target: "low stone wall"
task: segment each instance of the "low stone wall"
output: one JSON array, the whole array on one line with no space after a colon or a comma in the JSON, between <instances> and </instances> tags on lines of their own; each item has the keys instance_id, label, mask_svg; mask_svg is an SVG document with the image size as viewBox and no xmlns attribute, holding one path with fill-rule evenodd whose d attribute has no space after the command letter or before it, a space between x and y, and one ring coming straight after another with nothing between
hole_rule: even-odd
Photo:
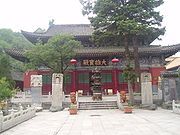
<instances>
[{"instance_id":1,"label":"low stone wall","mask_svg":"<svg viewBox=\"0 0 180 135\"><path fill-rule=\"evenodd\" d=\"M180 114L180 104L175 103L175 100L173 100L172 106L174 114L175 113L176 113Z\"/></svg>"},{"instance_id":2,"label":"low stone wall","mask_svg":"<svg viewBox=\"0 0 180 135\"><path fill-rule=\"evenodd\" d=\"M0 113L0 132L2 132L14 126L27 120L30 119L35 116L35 113L36 111L34 107L30 107L25 110L22 110L22 108L19 110L21 111L15 112L12 110L11 114L7 115L8 116L3 116L3 114L1 110Z\"/></svg>"},{"instance_id":3,"label":"low stone wall","mask_svg":"<svg viewBox=\"0 0 180 135\"><path fill-rule=\"evenodd\" d=\"M32 103L32 96L31 95L27 95L24 93L22 94L18 94L13 97L12 96L11 102L14 103L28 103L28 104ZM52 102L52 98L51 95L42 95L41 99L39 100L43 103L51 103Z\"/></svg>"}]
</instances>

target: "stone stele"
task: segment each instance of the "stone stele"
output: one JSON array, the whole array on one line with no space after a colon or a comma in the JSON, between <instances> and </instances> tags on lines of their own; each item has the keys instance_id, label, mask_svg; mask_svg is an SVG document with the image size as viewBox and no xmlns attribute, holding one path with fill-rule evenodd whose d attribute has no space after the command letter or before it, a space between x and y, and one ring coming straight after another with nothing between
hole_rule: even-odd
<instances>
[{"instance_id":1,"label":"stone stele","mask_svg":"<svg viewBox=\"0 0 180 135\"><path fill-rule=\"evenodd\" d=\"M141 92L142 104L145 105L152 105L153 104L152 89L152 84L151 80L152 82L151 75L150 73L141 73Z\"/></svg>"},{"instance_id":2,"label":"stone stele","mask_svg":"<svg viewBox=\"0 0 180 135\"><path fill-rule=\"evenodd\" d=\"M50 108L50 111L54 112L59 111L63 109L62 105L63 97L63 74L58 73L54 73L52 76L52 104Z\"/></svg>"},{"instance_id":3,"label":"stone stele","mask_svg":"<svg viewBox=\"0 0 180 135\"><path fill-rule=\"evenodd\" d=\"M35 107L41 107L42 106L41 102L42 94L42 75L31 75L31 89L32 103Z\"/></svg>"}]
</instances>

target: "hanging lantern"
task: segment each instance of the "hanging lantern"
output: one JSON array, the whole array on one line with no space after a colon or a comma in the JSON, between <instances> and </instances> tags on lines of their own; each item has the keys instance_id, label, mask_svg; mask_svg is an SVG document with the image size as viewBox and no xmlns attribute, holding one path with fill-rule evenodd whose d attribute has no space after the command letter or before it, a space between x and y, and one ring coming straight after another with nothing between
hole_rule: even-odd
<instances>
[{"instance_id":1,"label":"hanging lantern","mask_svg":"<svg viewBox=\"0 0 180 135\"><path fill-rule=\"evenodd\" d=\"M119 61L119 59L115 58L113 58L112 61L112 63L118 63Z\"/></svg>"},{"instance_id":2,"label":"hanging lantern","mask_svg":"<svg viewBox=\"0 0 180 135\"><path fill-rule=\"evenodd\" d=\"M75 59L71 59L70 62L71 64L75 65L77 62L77 60Z\"/></svg>"}]
</instances>

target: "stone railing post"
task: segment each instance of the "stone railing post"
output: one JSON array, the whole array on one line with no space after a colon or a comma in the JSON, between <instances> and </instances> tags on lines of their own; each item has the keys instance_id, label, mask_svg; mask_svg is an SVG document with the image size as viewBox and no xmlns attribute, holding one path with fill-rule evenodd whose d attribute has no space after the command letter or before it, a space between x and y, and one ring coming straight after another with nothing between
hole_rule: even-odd
<instances>
[{"instance_id":1,"label":"stone railing post","mask_svg":"<svg viewBox=\"0 0 180 135\"><path fill-rule=\"evenodd\" d=\"M15 125L16 123L14 116L14 111L15 111L12 107L11 111L11 115L10 113L11 117L11 125Z\"/></svg>"},{"instance_id":2,"label":"stone railing post","mask_svg":"<svg viewBox=\"0 0 180 135\"><path fill-rule=\"evenodd\" d=\"M78 92L76 92L76 98L77 106L77 110L79 107L78 96Z\"/></svg>"},{"instance_id":3,"label":"stone railing post","mask_svg":"<svg viewBox=\"0 0 180 135\"><path fill-rule=\"evenodd\" d=\"M175 100L173 100L172 105L173 113L175 109Z\"/></svg>"},{"instance_id":4,"label":"stone railing post","mask_svg":"<svg viewBox=\"0 0 180 135\"><path fill-rule=\"evenodd\" d=\"M22 111L23 109L23 107L20 103L19 105L19 111Z\"/></svg>"},{"instance_id":5,"label":"stone railing post","mask_svg":"<svg viewBox=\"0 0 180 135\"><path fill-rule=\"evenodd\" d=\"M25 92L22 92L22 102L25 102L26 98L26 96Z\"/></svg>"},{"instance_id":6,"label":"stone railing post","mask_svg":"<svg viewBox=\"0 0 180 135\"><path fill-rule=\"evenodd\" d=\"M63 97L62 95L63 99L63 102L65 102L65 94L63 90Z\"/></svg>"},{"instance_id":7,"label":"stone railing post","mask_svg":"<svg viewBox=\"0 0 180 135\"><path fill-rule=\"evenodd\" d=\"M3 121L3 113L0 109L0 133L2 131Z\"/></svg>"},{"instance_id":8,"label":"stone railing post","mask_svg":"<svg viewBox=\"0 0 180 135\"><path fill-rule=\"evenodd\" d=\"M51 103L52 102L51 93L50 91L48 94L48 99Z\"/></svg>"}]
</instances>

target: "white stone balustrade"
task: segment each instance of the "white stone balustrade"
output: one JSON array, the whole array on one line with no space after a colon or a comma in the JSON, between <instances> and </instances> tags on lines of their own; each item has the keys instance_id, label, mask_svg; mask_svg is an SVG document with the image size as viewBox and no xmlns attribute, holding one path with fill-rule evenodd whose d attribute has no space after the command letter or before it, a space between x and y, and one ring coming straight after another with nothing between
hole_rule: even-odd
<instances>
[{"instance_id":1,"label":"white stone balustrade","mask_svg":"<svg viewBox=\"0 0 180 135\"><path fill-rule=\"evenodd\" d=\"M20 93L22 94L17 94L13 97L11 98L11 102L14 103L26 103L31 104L32 102L32 98L30 94ZM49 92L49 95L43 95L41 96L41 100L39 100L43 103L51 103L52 101L52 96ZM69 102L69 95L64 95L64 92L63 94L63 102Z\"/></svg>"},{"instance_id":2,"label":"white stone balustrade","mask_svg":"<svg viewBox=\"0 0 180 135\"><path fill-rule=\"evenodd\" d=\"M16 96L12 98L11 101L13 103L27 103L31 104L32 102L32 100L31 95L27 94L29 95L21 94L17 94L19 95L14 95ZM52 101L52 95L48 94L50 95L42 95L41 102L44 103L51 103ZM162 100L162 96L159 94L153 94L153 100ZM63 102L70 102L70 100L69 95L64 95L64 92L63 95ZM141 94L139 93L134 93L134 99L137 100L141 100ZM126 94L127 96L128 98L128 93ZM117 97L119 97L118 95Z\"/></svg>"},{"instance_id":3,"label":"white stone balustrade","mask_svg":"<svg viewBox=\"0 0 180 135\"><path fill-rule=\"evenodd\" d=\"M30 119L35 116L35 113L36 111L34 107L30 107L25 110L20 109L18 112L14 112L14 110L11 110L11 114L7 115L8 116L3 116L3 114L1 110L0 113L0 132L4 131L14 126L27 120Z\"/></svg>"},{"instance_id":4,"label":"white stone balustrade","mask_svg":"<svg viewBox=\"0 0 180 135\"><path fill-rule=\"evenodd\" d=\"M173 112L179 114L180 114L180 104L175 103L175 100L173 100L172 104Z\"/></svg>"}]
</instances>

